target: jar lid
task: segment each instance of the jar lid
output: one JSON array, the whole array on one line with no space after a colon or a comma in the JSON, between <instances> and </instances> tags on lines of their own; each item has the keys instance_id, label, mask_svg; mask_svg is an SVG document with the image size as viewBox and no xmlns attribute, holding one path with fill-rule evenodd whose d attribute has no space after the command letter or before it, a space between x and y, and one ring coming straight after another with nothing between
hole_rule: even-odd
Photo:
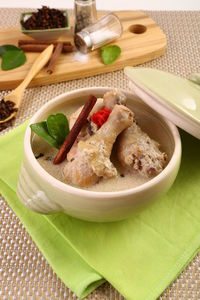
<instances>
[{"instance_id":1,"label":"jar lid","mask_svg":"<svg viewBox=\"0 0 200 300\"><path fill-rule=\"evenodd\" d=\"M130 87L135 93L139 97L150 107L179 127L200 140L200 84L191 81L163 71L147 68L139 68L127 67L123 70L130 80Z\"/></svg>"},{"instance_id":2,"label":"jar lid","mask_svg":"<svg viewBox=\"0 0 200 300\"><path fill-rule=\"evenodd\" d=\"M74 41L76 48L81 52L85 54L88 52L88 48L89 50L92 46L92 42L90 36L88 32L84 30L81 31L75 34Z\"/></svg>"}]
</instances>

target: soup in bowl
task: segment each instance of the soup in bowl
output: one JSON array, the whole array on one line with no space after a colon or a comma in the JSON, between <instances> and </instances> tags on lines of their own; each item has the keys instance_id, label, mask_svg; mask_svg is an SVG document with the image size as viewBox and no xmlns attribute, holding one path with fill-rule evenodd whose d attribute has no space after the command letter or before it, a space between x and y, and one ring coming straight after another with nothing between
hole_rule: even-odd
<instances>
[{"instance_id":1,"label":"soup in bowl","mask_svg":"<svg viewBox=\"0 0 200 300\"><path fill-rule=\"evenodd\" d=\"M177 175L181 158L181 142L177 128L145 104L138 98L132 94L125 91L118 91L105 87L94 87L81 89L63 94L46 103L30 120L30 125L47 120L49 115L61 114L66 115L69 122L70 132L75 133L74 124L80 121L80 115L87 100L92 94L97 100L74 142L65 154L63 160L56 160L63 146L57 148L50 145L39 136L28 126L24 140L24 157L18 182L17 193L21 201L33 211L43 213L64 212L71 216L85 220L100 222L115 221L130 217L152 201L158 198L170 188Z\"/></svg>"}]
</instances>

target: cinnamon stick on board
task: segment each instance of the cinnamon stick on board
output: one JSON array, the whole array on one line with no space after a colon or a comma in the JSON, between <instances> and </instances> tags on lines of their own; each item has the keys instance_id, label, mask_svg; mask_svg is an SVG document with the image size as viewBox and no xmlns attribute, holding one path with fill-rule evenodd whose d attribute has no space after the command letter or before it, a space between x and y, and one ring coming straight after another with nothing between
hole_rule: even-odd
<instances>
[{"instance_id":1,"label":"cinnamon stick on board","mask_svg":"<svg viewBox=\"0 0 200 300\"><path fill-rule=\"evenodd\" d=\"M24 44L19 46L20 48L21 49L26 52L41 52L49 45L45 44ZM63 45L62 52L64 53L68 53L73 51L74 47L71 45Z\"/></svg>"},{"instance_id":2,"label":"cinnamon stick on board","mask_svg":"<svg viewBox=\"0 0 200 300\"><path fill-rule=\"evenodd\" d=\"M63 41L47 40L40 40L29 39L25 40L18 40L18 46L29 44L29 45L31 44L38 45L36 44L48 45L52 44L57 45L59 43L63 43L64 47L65 46L69 45L68 46L72 45L70 41Z\"/></svg>"},{"instance_id":3,"label":"cinnamon stick on board","mask_svg":"<svg viewBox=\"0 0 200 300\"><path fill-rule=\"evenodd\" d=\"M90 95L88 100L85 104L82 110L72 128L58 152L53 162L54 164L58 164L65 160L67 154L70 150L74 143L78 135L82 128L85 124L89 115L97 100L96 96Z\"/></svg>"},{"instance_id":4,"label":"cinnamon stick on board","mask_svg":"<svg viewBox=\"0 0 200 300\"><path fill-rule=\"evenodd\" d=\"M47 69L47 73L52 74L53 72L58 59L62 51L63 45L64 44L59 42L56 46L52 55L49 62Z\"/></svg>"}]
</instances>

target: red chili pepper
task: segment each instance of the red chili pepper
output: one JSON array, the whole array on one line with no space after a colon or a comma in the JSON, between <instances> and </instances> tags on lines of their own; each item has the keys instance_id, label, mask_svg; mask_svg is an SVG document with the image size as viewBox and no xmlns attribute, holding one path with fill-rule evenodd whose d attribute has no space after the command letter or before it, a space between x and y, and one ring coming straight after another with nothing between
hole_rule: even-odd
<instances>
[{"instance_id":1,"label":"red chili pepper","mask_svg":"<svg viewBox=\"0 0 200 300\"><path fill-rule=\"evenodd\" d=\"M92 122L96 124L99 127L101 127L107 120L111 112L108 108L103 108L105 109L100 110L93 114L91 118Z\"/></svg>"}]
</instances>

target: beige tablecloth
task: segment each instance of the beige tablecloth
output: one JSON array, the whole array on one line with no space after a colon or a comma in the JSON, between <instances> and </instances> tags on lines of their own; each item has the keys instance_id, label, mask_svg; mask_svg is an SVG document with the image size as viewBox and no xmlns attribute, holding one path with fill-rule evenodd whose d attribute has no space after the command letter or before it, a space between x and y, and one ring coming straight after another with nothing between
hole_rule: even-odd
<instances>
[{"instance_id":1,"label":"beige tablecloth","mask_svg":"<svg viewBox=\"0 0 200 300\"><path fill-rule=\"evenodd\" d=\"M35 245L18 219L2 198L0 198L0 299L78 299L61 281L53 271L45 259ZM166 53L162 57L142 66L153 67L174 73L186 77L191 73L200 71L200 12L155 12L149 11L148 14L157 22L167 35L168 41L168 45ZM20 124L34 113L41 106L50 99L64 92L82 87L91 86L106 86L123 88L128 89L128 82L122 71L118 71L107 74L46 86L36 88L26 89L22 105L15 124L16 125ZM200 254L198 254L189 265L162 295L160 299L200 299ZM86 298L89 299L107 299L118 300L123 298L114 288L106 283L99 288ZM0 9L0 28L15 26L19 20L20 9ZM1 98L8 91L0 93Z\"/></svg>"}]
</instances>

